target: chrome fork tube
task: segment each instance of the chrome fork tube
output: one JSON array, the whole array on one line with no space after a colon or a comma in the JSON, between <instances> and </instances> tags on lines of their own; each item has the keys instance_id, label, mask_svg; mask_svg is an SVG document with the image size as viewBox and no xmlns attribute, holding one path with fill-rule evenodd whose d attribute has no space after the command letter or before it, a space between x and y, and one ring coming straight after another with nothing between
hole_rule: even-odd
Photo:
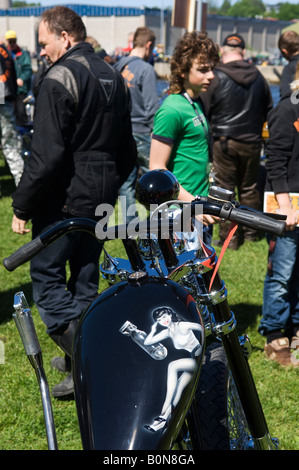
<instances>
[{"instance_id":1,"label":"chrome fork tube","mask_svg":"<svg viewBox=\"0 0 299 470\"><path fill-rule=\"evenodd\" d=\"M236 330L237 329L233 329L225 334L221 334L219 338L222 342L228 361L238 392L252 436L257 448L262 449L266 448L270 449L269 444L271 440L263 411L247 359L242 350ZM212 310L216 323L228 322L231 317L231 312L226 298L215 305L211 305L210 308ZM216 291L220 291L222 284L219 274L217 272L213 286ZM202 274L206 287L208 288L213 270Z\"/></svg>"},{"instance_id":2,"label":"chrome fork tube","mask_svg":"<svg viewBox=\"0 0 299 470\"><path fill-rule=\"evenodd\" d=\"M42 353L36 333L32 316L23 292L18 292L14 297L14 306L15 312L13 316L24 346L25 351L30 362L35 371L39 386L42 401L45 423L48 445L49 450L57 450L58 448L55 428L51 401L48 384L44 370L43 365Z\"/></svg>"}]
</instances>

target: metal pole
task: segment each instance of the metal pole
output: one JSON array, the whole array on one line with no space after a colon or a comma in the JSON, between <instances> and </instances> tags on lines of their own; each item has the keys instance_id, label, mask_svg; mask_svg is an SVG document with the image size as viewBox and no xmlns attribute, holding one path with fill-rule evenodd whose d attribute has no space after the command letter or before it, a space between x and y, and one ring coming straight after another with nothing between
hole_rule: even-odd
<instances>
[{"instance_id":1,"label":"metal pole","mask_svg":"<svg viewBox=\"0 0 299 470\"><path fill-rule=\"evenodd\" d=\"M163 44L165 49L164 39L164 0L161 0L160 18L160 44ZM165 51L164 49L164 53Z\"/></svg>"},{"instance_id":2,"label":"metal pole","mask_svg":"<svg viewBox=\"0 0 299 470\"><path fill-rule=\"evenodd\" d=\"M197 0L197 6L196 23L196 29L197 31L201 31L202 27L202 0Z\"/></svg>"},{"instance_id":3,"label":"metal pole","mask_svg":"<svg viewBox=\"0 0 299 470\"><path fill-rule=\"evenodd\" d=\"M25 296L23 292L17 292L14 297L14 306L15 312L13 316L24 346L25 351L30 362L35 371L40 390L43 408L45 423L48 445L49 450L57 450L58 448L55 428L51 401L48 384L44 370L43 365L42 353L36 333L31 312L28 306Z\"/></svg>"}]
</instances>

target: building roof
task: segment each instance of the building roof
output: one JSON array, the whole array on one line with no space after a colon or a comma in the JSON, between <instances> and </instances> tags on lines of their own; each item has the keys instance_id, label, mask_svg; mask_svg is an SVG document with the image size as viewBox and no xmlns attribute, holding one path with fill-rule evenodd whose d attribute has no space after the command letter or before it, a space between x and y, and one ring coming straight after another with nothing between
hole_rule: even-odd
<instances>
[{"instance_id":1,"label":"building roof","mask_svg":"<svg viewBox=\"0 0 299 470\"><path fill-rule=\"evenodd\" d=\"M63 5L74 10L79 16L138 16L143 15L160 16L160 10L154 9L143 8L121 7L116 7L98 6L82 4L69 4L67 3ZM18 8L0 9L0 16L41 16L42 12L47 9L52 7L25 7L23 8ZM172 13L168 10L165 10L164 13L168 14Z\"/></svg>"}]
</instances>

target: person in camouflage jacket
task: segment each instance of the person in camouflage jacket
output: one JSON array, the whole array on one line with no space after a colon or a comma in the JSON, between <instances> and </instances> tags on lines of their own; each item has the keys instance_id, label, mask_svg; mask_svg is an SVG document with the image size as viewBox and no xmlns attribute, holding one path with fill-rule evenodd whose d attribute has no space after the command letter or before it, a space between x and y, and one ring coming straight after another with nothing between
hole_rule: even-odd
<instances>
[{"instance_id":1,"label":"person in camouflage jacket","mask_svg":"<svg viewBox=\"0 0 299 470\"><path fill-rule=\"evenodd\" d=\"M0 116L1 142L3 155L8 165L16 186L17 186L23 173L24 161L22 157L20 141L17 134L13 104L16 97L17 90L16 77L14 62L4 44L0 44Z\"/></svg>"}]
</instances>

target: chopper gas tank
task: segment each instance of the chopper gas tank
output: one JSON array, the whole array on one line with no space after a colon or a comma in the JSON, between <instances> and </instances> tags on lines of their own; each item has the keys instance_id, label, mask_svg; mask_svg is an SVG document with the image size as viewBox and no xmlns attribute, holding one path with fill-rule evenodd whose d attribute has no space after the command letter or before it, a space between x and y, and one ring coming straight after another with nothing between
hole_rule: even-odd
<instances>
[{"instance_id":1,"label":"chopper gas tank","mask_svg":"<svg viewBox=\"0 0 299 470\"><path fill-rule=\"evenodd\" d=\"M135 277L107 289L96 298L81 318L75 335L73 355L73 371L76 403L83 448L87 450L93 449L116 450L132 450L169 449L173 443L192 398L200 369L204 345L204 329L200 313L192 296L184 289L174 282L166 279L148 278L146 274L135 273Z\"/></svg>"}]
</instances>

